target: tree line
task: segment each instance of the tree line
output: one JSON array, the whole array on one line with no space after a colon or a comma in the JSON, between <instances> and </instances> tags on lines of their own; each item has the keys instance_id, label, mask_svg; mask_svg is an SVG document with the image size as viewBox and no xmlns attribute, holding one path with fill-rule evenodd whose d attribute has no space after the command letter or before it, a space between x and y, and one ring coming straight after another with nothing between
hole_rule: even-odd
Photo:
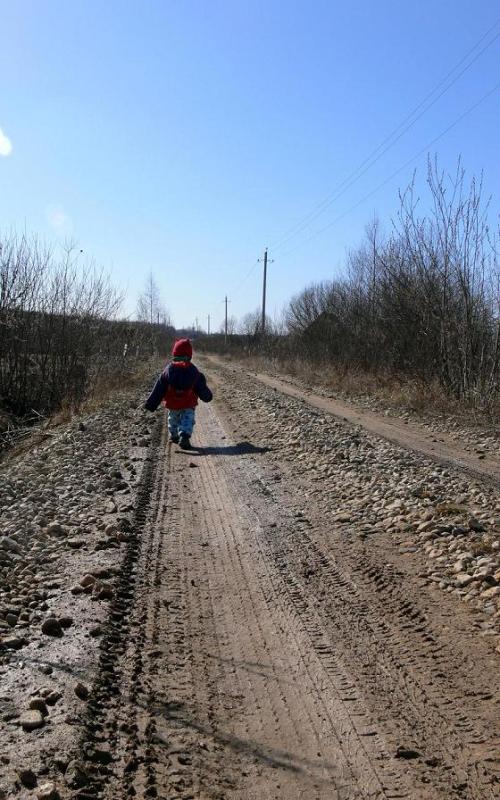
<instances>
[{"instance_id":1,"label":"tree line","mask_svg":"<svg viewBox=\"0 0 500 800\"><path fill-rule=\"evenodd\" d=\"M489 226L489 201L483 199L482 180L467 181L460 162L452 176L445 175L434 160L428 162L425 210L420 210L423 200L416 195L415 180L399 197L399 210L389 232L385 234L376 218L367 228L364 239L358 247L349 252L342 276L338 279L311 284L291 299L284 312L284 328L261 337L256 313L250 329L231 339L229 346L242 352L285 358L313 359L315 364L330 364L340 369L421 381L423 386L435 383L449 397L472 406L490 408L498 404L500 396L500 282L498 232Z\"/></svg>"},{"instance_id":2,"label":"tree line","mask_svg":"<svg viewBox=\"0 0 500 800\"><path fill-rule=\"evenodd\" d=\"M161 318L156 303L154 324L144 320L130 321L117 318L123 297L111 284L108 278L91 263L82 266L79 250L69 244L59 256L35 237L11 235L0 237L0 409L4 414L25 418L48 414L66 405L76 407L102 382L117 376L125 377L134 365L157 352L167 352L174 332L165 313Z\"/></svg>"},{"instance_id":3,"label":"tree line","mask_svg":"<svg viewBox=\"0 0 500 800\"><path fill-rule=\"evenodd\" d=\"M418 198L414 180L399 196L399 209L387 233L376 218L367 227L363 241L347 255L345 267L338 279L310 284L290 300L278 321L267 319L263 336L259 308L239 320L229 317L227 335L197 336L197 348L226 350L241 354L334 367L341 374L356 373L405 381L419 381L423 388L437 386L448 397L473 407L491 409L500 407L500 281L498 231L489 225L489 202L483 198L482 180L467 180L460 162L453 176L443 174L434 160L427 165L427 198ZM22 417L48 414L64 405L78 406L101 381L125 374L148 357L168 354L175 332L151 272L138 299L136 320L118 318L123 297L93 263L82 264L79 250L69 245L58 255L34 236L0 235L0 412Z\"/></svg>"}]
</instances>

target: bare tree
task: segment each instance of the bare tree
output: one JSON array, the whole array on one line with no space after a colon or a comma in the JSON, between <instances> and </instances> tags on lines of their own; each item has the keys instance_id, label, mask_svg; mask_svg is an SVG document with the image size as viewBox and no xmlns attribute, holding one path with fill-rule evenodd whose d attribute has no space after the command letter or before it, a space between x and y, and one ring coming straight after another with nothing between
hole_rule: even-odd
<instances>
[{"instance_id":1,"label":"bare tree","mask_svg":"<svg viewBox=\"0 0 500 800\"><path fill-rule=\"evenodd\" d=\"M287 331L287 310L284 306L280 311L276 310L273 317L272 328L276 336L284 336Z\"/></svg>"},{"instance_id":2,"label":"bare tree","mask_svg":"<svg viewBox=\"0 0 500 800\"><path fill-rule=\"evenodd\" d=\"M29 419L41 414L47 414L64 406L77 407L102 379L125 374L125 361L133 370L134 359L142 360L152 352L168 352L174 332L170 326L117 320L121 296L93 261L81 258L81 251L69 242L62 251L48 247L34 237L12 235L0 236L0 411L10 418ZM160 308L161 322L169 321L166 312ZM0 449L5 438L0 435Z\"/></svg>"},{"instance_id":3,"label":"bare tree","mask_svg":"<svg viewBox=\"0 0 500 800\"><path fill-rule=\"evenodd\" d=\"M237 328L237 320L235 316L228 316L227 323L227 333L230 335L235 335ZM223 334L225 331L225 320L222 320L219 327L219 332Z\"/></svg>"},{"instance_id":4,"label":"bare tree","mask_svg":"<svg viewBox=\"0 0 500 800\"><path fill-rule=\"evenodd\" d=\"M249 312L241 319L238 327L239 333L249 337L256 337L261 333L262 321L262 317L260 309L256 309L252 312ZM273 321L267 314L265 324L267 333L271 334L273 330Z\"/></svg>"},{"instance_id":5,"label":"bare tree","mask_svg":"<svg viewBox=\"0 0 500 800\"><path fill-rule=\"evenodd\" d=\"M152 272L150 272L146 280L143 291L138 298L137 307L137 319L152 324L170 325L170 316L165 306L162 301L159 289Z\"/></svg>"},{"instance_id":6,"label":"bare tree","mask_svg":"<svg viewBox=\"0 0 500 800\"><path fill-rule=\"evenodd\" d=\"M488 225L488 201L483 201L481 181L465 182L465 174L459 160L455 173L448 176L438 169L437 160L429 161L427 179L429 202L426 214L418 213L422 202L416 195L415 179L400 196L400 208L390 236L384 238L377 220L367 227L365 241L348 255L347 270L343 280L309 286L291 300L286 316L289 332L300 339L300 346L322 358L347 368L417 378L426 383L437 381L448 395L473 405L490 405L500 393L499 255L497 242Z\"/></svg>"}]
</instances>

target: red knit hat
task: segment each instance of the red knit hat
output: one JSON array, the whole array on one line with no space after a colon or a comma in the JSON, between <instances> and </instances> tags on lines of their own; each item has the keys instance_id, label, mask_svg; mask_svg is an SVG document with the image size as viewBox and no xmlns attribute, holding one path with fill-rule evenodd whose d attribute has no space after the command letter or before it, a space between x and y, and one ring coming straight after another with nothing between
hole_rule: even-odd
<instances>
[{"instance_id":1,"label":"red knit hat","mask_svg":"<svg viewBox=\"0 0 500 800\"><path fill-rule=\"evenodd\" d=\"M189 360L192 356L192 345L190 340L186 338L182 339L179 339L175 342L172 350L172 354L174 358L183 358Z\"/></svg>"}]
</instances>

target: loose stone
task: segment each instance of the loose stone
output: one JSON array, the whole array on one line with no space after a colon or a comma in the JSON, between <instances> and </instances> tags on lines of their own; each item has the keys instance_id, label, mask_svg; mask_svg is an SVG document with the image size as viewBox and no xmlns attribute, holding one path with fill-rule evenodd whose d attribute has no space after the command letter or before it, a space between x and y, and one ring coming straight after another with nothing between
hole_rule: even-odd
<instances>
[{"instance_id":1,"label":"loose stone","mask_svg":"<svg viewBox=\"0 0 500 800\"><path fill-rule=\"evenodd\" d=\"M75 685L74 689L75 693L79 699L83 700L87 700L89 696L89 689L82 683L80 682Z\"/></svg>"},{"instance_id":2,"label":"loose stone","mask_svg":"<svg viewBox=\"0 0 500 800\"><path fill-rule=\"evenodd\" d=\"M18 773L19 780L24 787L28 789L34 789L37 784L37 777L35 773L30 769L21 769Z\"/></svg>"},{"instance_id":3,"label":"loose stone","mask_svg":"<svg viewBox=\"0 0 500 800\"><path fill-rule=\"evenodd\" d=\"M23 713L20 718L20 723L24 731L31 731L43 727L44 723L44 719L42 713L38 710L30 710Z\"/></svg>"},{"instance_id":4,"label":"loose stone","mask_svg":"<svg viewBox=\"0 0 500 800\"><path fill-rule=\"evenodd\" d=\"M37 800L60 800L60 794L57 789L54 783L46 783L41 786L37 792Z\"/></svg>"},{"instance_id":5,"label":"loose stone","mask_svg":"<svg viewBox=\"0 0 500 800\"><path fill-rule=\"evenodd\" d=\"M44 716L48 716L48 711L47 706L45 701L40 698L33 698L28 705L31 710L38 710Z\"/></svg>"},{"instance_id":6,"label":"loose stone","mask_svg":"<svg viewBox=\"0 0 500 800\"><path fill-rule=\"evenodd\" d=\"M59 621L54 617L49 617L42 623L42 632L46 635L57 637L63 637L63 630Z\"/></svg>"}]
</instances>

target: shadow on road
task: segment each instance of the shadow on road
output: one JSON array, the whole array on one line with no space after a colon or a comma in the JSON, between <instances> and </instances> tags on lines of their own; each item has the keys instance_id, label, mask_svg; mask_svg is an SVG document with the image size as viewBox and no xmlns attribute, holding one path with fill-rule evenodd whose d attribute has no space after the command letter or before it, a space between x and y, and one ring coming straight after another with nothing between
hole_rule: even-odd
<instances>
[{"instance_id":1,"label":"shadow on road","mask_svg":"<svg viewBox=\"0 0 500 800\"><path fill-rule=\"evenodd\" d=\"M222 446L215 446L201 447L193 445L189 451L180 451L188 455L208 455L237 456L252 454L262 454L271 450L269 447L258 447L246 441L242 441L234 445Z\"/></svg>"},{"instance_id":2,"label":"shadow on road","mask_svg":"<svg viewBox=\"0 0 500 800\"><path fill-rule=\"evenodd\" d=\"M336 770L336 765L322 758L315 761L299 754L266 746L251 739L243 739L231 733L218 729L194 719L188 706L182 702L175 701L156 703L154 709L170 724L174 724L176 728L185 727L205 736L217 744L231 749L236 753L251 760L275 769L279 768L297 774L323 772L327 771L331 773ZM316 781L322 783L331 783L331 776L323 776L316 776Z\"/></svg>"},{"instance_id":3,"label":"shadow on road","mask_svg":"<svg viewBox=\"0 0 500 800\"><path fill-rule=\"evenodd\" d=\"M294 685L294 681L288 677L284 676L281 672L277 672L273 665L257 662L239 660L232 658L224 658L218 655L204 651L206 657L217 661L221 664L228 665L235 669L240 669L264 678L270 680L285 684Z\"/></svg>"}]
</instances>

